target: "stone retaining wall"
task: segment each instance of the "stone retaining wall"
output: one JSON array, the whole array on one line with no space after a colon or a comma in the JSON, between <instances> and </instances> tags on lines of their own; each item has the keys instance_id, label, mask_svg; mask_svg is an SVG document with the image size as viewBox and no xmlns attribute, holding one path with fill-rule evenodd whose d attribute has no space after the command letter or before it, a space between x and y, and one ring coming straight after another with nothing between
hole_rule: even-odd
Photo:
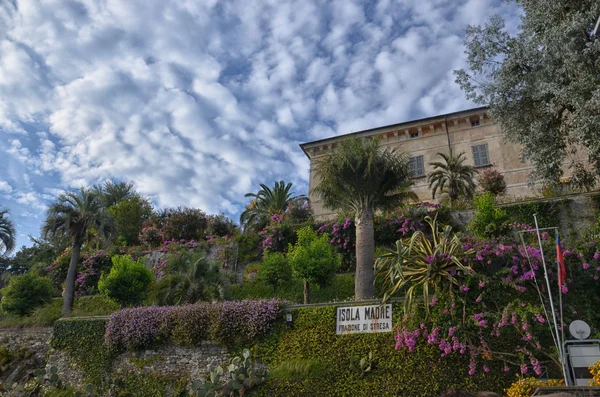
<instances>
[{"instance_id":1,"label":"stone retaining wall","mask_svg":"<svg viewBox=\"0 0 600 397\"><path fill-rule=\"evenodd\" d=\"M10 384L23 382L32 372L39 368L55 366L62 381L74 387L83 389L86 384L84 375L70 356L62 351L55 350L50 347L50 342L52 335L52 328L7 328L0 330L0 349L6 348L15 359L9 362L5 371L0 371L0 383ZM146 350L135 352L127 352L120 355L114 362L111 374L128 373L146 373L150 376L158 374L163 375L175 375L179 378L193 380L205 378L208 365L219 365L225 363L229 359L226 348L209 341L205 341L198 347L188 347L176 345L162 346L154 350Z\"/></svg>"}]
</instances>

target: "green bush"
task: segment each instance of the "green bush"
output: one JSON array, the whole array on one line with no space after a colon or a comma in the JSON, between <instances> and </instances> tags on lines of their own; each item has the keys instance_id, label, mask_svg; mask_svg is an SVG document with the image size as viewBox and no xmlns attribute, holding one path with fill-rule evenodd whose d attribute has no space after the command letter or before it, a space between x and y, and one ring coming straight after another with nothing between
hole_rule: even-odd
<instances>
[{"instance_id":1,"label":"green bush","mask_svg":"<svg viewBox=\"0 0 600 397\"><path fill-rule=\"evenodd\" d=\"M291 279L292 271L287 259L283 253L277 252L267 252L265 255L262 263L259 268L257 280L267 284L271 285L276 289L283 283Z\"/></svg>"},{"instance_id":2,"label":"green bush","mask_svg":"<svg viewBox=\"0 0 600 397\"><path fill-rule=\"evenodd\" d=\"M7 287L2 292L2 301L1 305L4 312L20 316L24 316L30 313L36 308L50 302L55 291L55 289L50 279L30 274L12 277Z\"/></svg>"},{"instance_id":3,"label":"green bush","mask_svg":"<svg viewBox=\"0 0 600 397\"><path fill-rule=\"evenodd\" d=\"M99 291L115 302L119 303L122 307L129 306L139 305L148 297L153 278L152 273L145 266L141 259L137 261L133 261L129 255L117 255L112 257L113 266L108 274L103 274L99 282L98 287Z\"/></svg>"},{"instance_id":4,"label":"green bush","mask_svg":"<svg viewBox=\"0 0 600 397\"><path fill-rule=\"evenodd\" d=\"M324 377L269 377L257 392L256 396L397 396L432 397L452 388L474 391L494 391L500 393L509 385L512 379L502 371L502 363L489 363L490 372L468 376L469 355L452 354L442 358L438 347L419 343L414 351L396 350L394 333L336 335L335 328L336 307L302 308L295 313L292 327L281 327L256 348L257 357L276 368L298 360L320 360L328 371ZM352 356L365 356L372 351L373 369L362 378L350 368ZM394 321L398 322L401 311L397 307L394 311Z\"/></svg>"},{"instance_id":5,"label":"green bush","mask_svg":"<svg viewBox=\"0 0 600 397\"><path fill-rule=\"evenodd\" d=\"M483 193L474 197L475 212L472 220L468 227L469 230L476 236L484 238L492 238L504 235L508 229L508 222L509 218L506 212L502 209L497 207L495 203L495 196L490 193Z\"/></svg>"}]
</instances>

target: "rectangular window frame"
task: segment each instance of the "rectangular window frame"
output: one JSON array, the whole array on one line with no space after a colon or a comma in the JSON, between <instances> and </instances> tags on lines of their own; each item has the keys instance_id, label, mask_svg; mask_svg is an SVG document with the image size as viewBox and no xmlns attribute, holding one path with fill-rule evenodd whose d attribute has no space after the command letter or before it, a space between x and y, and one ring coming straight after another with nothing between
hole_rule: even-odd
<instances>
[{"instance_id":1,"label":"rectangular window frame","mask_svg":"<svg viewBox=\"0 0 600 397\"><path fill-rule=\"evenodd\" d=\"M491 160L490 160L488 144L487 143L483 144L475 145L472 146L473 162L475 167L485 167L491 165Z\"/></svg>"},{"instance_id":2,"label":"rectangular window frame","mask_svg":"<svg viewBox=\"0 0 600 397\"><path fill-rule=\"evenodd\" d=\"M409 158L410 162L411 178L420 178L425 177L424 156L425 155L420 155L418 156L414 156Z\"/></svg>"}]
</instances>

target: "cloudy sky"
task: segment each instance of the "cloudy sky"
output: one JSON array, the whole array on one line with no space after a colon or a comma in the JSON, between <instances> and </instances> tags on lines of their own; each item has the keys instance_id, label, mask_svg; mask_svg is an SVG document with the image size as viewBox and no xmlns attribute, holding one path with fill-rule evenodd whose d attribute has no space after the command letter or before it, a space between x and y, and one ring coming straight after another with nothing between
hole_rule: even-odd
<instances>
[{"instance_id":1,"label":"cloudy sky","mask_svg":"<svg viewBox=\"0 0 600 397\"><path fill-rule=\"evenodd\" d=\"M483 24L492 13L500 13L517 26L519 9L498 0L231 0L0 0L0 206L8 207L17 227L19 245L28 243L27 235L38 235L45 208L60 190L84 186L110 179L134 182L139 191L151 197L156 206L195 206L211 213L223 212L237 219L246 202L244 194L281 179L294 182L296 193L307 193L308 161L297 144L326 137L471 107L455 84L452 71L465 65L463 41L466 24Z\"/></svg>"}]
</instances>

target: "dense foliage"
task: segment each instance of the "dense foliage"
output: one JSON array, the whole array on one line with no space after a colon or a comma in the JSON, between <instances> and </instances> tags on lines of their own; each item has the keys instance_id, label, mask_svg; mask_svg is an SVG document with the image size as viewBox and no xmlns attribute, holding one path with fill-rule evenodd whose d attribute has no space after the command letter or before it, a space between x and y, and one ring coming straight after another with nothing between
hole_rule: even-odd
<instances>
[{"instance_id":1,"label":"dense foliage","mask_svg":"<svg viewBox=\"0 0 600 397\"><path fill-rule=\"evenodd\" d=\"M4 312L21 316L29 314L36 308L50 302L56 291L53 284L48 278L38 276L31 274L26 274L11 278L6 288L2 289L2 296L1 307Z\"/></svg>"},{"instance_id":2,"label":"dense foliage","mask_svg":"<svg viewBox=\"0 0 600 397\"><path fill-rule=\"evenodd\" d=\"M509 228L509 216L505 210L496 206L495 201L495 196L491 193L487 192L474 197L474 201L475 211L472 220L468 226L468 228L475 236L483 238L490 238L499 237L505 235Z\"/></svg>"},{"instance_id":3,"label":"dense foliage","mask_svg":"<svg viewBox=\"0 0 600 397\"><path fill-rule=\"evenodd\" d=\"M483 191L485 193L489 193L495 196L501 196L505 194L507 188L506 183L502 174L496 170L492 168L485 168L480 174L477 181L479 186Z\"/></svg>"},{"instance_id":4,"label":"dense foliage","mask_svg":"<svg viewBox=\"0 0 600 397\"><path fill-rule=\"evenodd\" d=\"M318 360L325 369L312 376L270 377L257 392L257 396L312 396L317 395L390 396L397 395L421 397L437 396L446 390L454 388L475 391L494 391L500 393L509 385L514 375L502 372L502 367L496 363L492 364L490 373L480 373L469 377L468 370L469 357L455 353L442 358L438 347L420 344L413 352L394 350L394 335L389 333L345 335L335 335L336 307L330 306L318 308L303 308L294 313L294 325L290 328L280 328L258 346L257 353L259 358L275 368L303 360ZM372 352L372 370L363 376L351 369L351 357L367 355ZM394 313L394 321L399 322L401 311L396 309Z\"/></svg>"},{"instance_id":5,"label":"dense foliage","mask_svg":"<svg viewBox=\"0 0 600 397\"><path fill-rule=\"evenodd\" d=\"M141 260L135 261L128 255L116 255L112 257L112 266L110 270L107 274L103 274L98 283L98 287L99 291L122 306L122 307L140 305L148 296L153 279L153 275Z\"/></svg>"},{"instance_id":6,"label":"dense foliage","mask_svg":"<svg viewBox=\"0 0 600 397\"><path fill-rule=\"evenodd\" d=\"M475 191L476 187L474 179L477 172L473 166L464 163L466 159L465 153L462 152L455 156L450 148L449 154L443 153L437 153L444 160L430 163L434 170L428 177L429 188L432 188L432 198L435 198L437 192L442 193L446 192L452 204L460 198L471 199Z\"/></svg>"}]
</instances>

